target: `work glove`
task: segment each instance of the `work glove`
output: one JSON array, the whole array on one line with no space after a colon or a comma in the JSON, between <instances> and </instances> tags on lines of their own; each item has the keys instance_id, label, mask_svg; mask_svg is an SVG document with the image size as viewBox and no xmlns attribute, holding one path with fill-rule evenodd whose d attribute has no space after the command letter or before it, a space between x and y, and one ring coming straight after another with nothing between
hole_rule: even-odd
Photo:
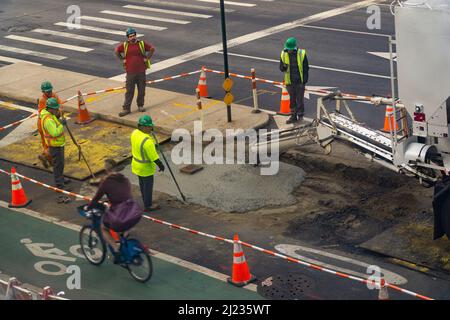
<instances>
[{"instance_id":1,"label":"work glove","mask_svg":"<svg viewBox=\"0 0 450 320\"><path fill-rule=\"evenodd\" d=\"M59 120L59 121L63 126L67 125L67 120L64 118L60 119Z\"/></svg>"},{"instance_id":2,"label":"work glove","mask_svg":"<svg viewBox=\"0 0 450 320\"><path fill-rule=\"evenodd\" d=\"M159 166L159 170L160 172L164 172L165 168L163 164L161 162L161 164L157 166Z\"/></svg>"}]
</instances>

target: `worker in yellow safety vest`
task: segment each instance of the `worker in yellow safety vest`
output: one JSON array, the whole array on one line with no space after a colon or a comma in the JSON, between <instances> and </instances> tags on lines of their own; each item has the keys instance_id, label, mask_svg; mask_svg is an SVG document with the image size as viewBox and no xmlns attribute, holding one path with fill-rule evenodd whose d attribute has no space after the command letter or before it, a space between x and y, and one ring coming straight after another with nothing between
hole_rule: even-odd
<instances>
[{"instance_id":1,"label":"worker in yellow safety vest","mask_svg":"<svg viewBox=\"0 0 450 320\"><path fill-rule=\"evenodd\" d=\"M64 149L65 143L64 126L67 122L63 117L61 120L61 114L60 105L56 98L48 98L46 104L46 108L41 111L40 116L44 137L49 148L49 152L53 160L53 171L55 186L60 189L64 189L66 184L70 183L70 179L65 179L63 174L65 161L64 156ZM68 196L59 196L56 202L68 202Z\"/></svg>"},{"instance_id":2,"label":"worker in yellow safety vest","mask_svg":"<svg viewBox=\"0 0 450 320\"><path fill-rule=\"evenodd\" d=\"M287 124L294 123L303 118L305 110L304 105L304 95L306 83L308 82L309 72L309 66L305 48L304 50L297 47L297 40L292 37L286 40L284 48L281 53L280 58L280 71L284 72L284 81L287 90L290 96L290 102L291 116L286 122Z\"/></svg>"},{"instance_id":3,"label":"worker in yellow safety vest","mask_svg":"<svg viewBox=\"0 0 450 320\"><path fill-rule=\"evenodd\" d=\"M151 62L150 60L156 50L151 44L142 40L138 42L137 37L136 30L132 28L128 28L126 31L127 41L117 46L115 50L116 56L121 60L126 72L126 87L125 100L123 106L123 110L119 114L120 118L130 113L131 113L131 105L134 95L135 87L136 85L138 90L137 103L138 109L140 112L144 112L144 102L146 83L146 69L151 68Z\"/></svg>"},{"instance_id":4,"label":"worker in yellow safety vest","mask_svg":"<svg viewBox=\"0 0 450 320\"><path fill-rule=\"evenodd\" d=\"M41 111L46 108L46 103L49 98L56 98L61 105L61 101L57 94L53 90L53 85L48 81L43 81L41 85L42 96L38 100L38 115L37 126L40 137L41 137L42 153L37 156L45 168L47 168L52 165L53 162L48 150L48 146L44 137L40 116Z\"/></svg>"},{"instance_id":5,"label":"worker in yellow safety vest","mask_svg":"<svg viewBox=\"0 0 450 320\"><path fill-rule=\"evenodd\" d=\"M142 195L145 211L151 211L159 209L160 206L152 202L153 197L152 197L154 181L154 175L156 171L156 165L158 165L160 171L164 171L165 168L159 157L155 147L155 142L151 134L154 128L153 122L150 116L144 115L139 118L138 123L138 128L133 131L131 135L132 159L132 173L138 176L140 189Z\"/></svg>"}]
</instances>

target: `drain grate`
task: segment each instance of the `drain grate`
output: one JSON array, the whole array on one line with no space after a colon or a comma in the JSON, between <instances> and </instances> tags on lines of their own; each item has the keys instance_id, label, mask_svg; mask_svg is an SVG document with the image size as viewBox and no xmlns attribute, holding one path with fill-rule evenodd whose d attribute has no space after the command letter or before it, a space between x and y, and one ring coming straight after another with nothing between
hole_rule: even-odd
<instances>
[{"instance_id":1,"label":"drain grate","mask_svg":"<svg viewBox=\"0 0 450 320\"><path fill-rule=\"evenodd\" d=\"M266 298L274 300L286 300L309 299L313 299L315 295L313 294L315 287L315 281L311 278L303 274L297 273L288 273L281 275L274 275L259 283L257 289L258 293Z\"/></svg>"}]
</instances>

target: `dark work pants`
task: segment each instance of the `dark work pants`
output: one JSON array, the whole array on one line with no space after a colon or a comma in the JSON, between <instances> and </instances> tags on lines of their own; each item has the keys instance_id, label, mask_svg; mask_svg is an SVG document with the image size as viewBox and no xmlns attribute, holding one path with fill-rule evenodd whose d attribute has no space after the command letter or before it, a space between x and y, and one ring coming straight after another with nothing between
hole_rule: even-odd
<instances>
[{"instance_id":1,"label":"dark work pants","mask_svg":"<svg viewBox=\"0 0 450 320\"><path fill-rule=\"evenodd\" d=\"M146 208L150 208L152 205L152 196L154 180L154 176L152 174L151 176L145 177L138 176L139 180L139 184L143 200L144 206Z\"/></svg>"},{"instance_id":2,"label":"dark work pants","mask_svg":"<svg viewBox=\"0 0 450 320\"><path fill-rule=\"evenodd\" d=\"M51 156L53 159L53 173L54 177L55 185L57 188L64 189L64 174L63 176L64 168L64 147L53 147L49 146L49 152Z\"/></svg>"},{"instance_id":3,"label":"dark work pants","mask_svg":"<svg viewBox=\"0 0 450 320\"><path fill-rule=\"evenodd\" d=\"M138 92L137 101L137 107L144 107L144 102L146 83L146 73L144 72L142 73L131 74L127 73L126 76L126 88L125 99L123 107L124 110L130 110L135 90L135 86L137 85Z\"/></svg>"},{"instance_id":4,"label":"dark work pants","mask_svg":"<svg viewBox=\"0 0 450 320\"><path fill-rule=\"evenodd\" d=\"M300 83L299 84L295 84L287 85L286 88L290 96L290 106L291 112L293 116L298 115L303 115L305 110L304 103L304 99L305 85Z\"/></svg>"}]
</instances>

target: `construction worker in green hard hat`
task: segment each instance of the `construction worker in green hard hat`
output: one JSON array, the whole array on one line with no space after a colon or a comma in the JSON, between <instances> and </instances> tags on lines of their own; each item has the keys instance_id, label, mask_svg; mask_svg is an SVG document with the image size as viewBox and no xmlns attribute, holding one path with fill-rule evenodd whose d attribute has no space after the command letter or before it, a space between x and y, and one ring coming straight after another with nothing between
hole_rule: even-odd
<instances>
[{"instance_id":1,"label":"construction worker in green hard hat","mask_svg":"<svg viewBox=\"0 0 450 320\"><path fill-rule=\"evenodd\" d=\"M40 116L41 111L46 108L46 103L49 98L56 98L61 105L61 100L53 90L52 84L48 81L43 81L41 85L42 96L37 100L38 108L38 115L37 126L41 139L42 149L43 147L42 153L38 155L39 160L40 160L45 168L52 166L52 158L48 150L48 146L45 139L43 134Z\"/></svg>"},{"instance_id":2,"label":"construction worker in green hard hat","mask_svg":"<svg viewBox=\"0 0 450 320\"><path fill-rule=\"evenodd\" d=\"M290 96L290 102L291 116L286 122L287 124L294 123L303 118L305 110L304 105L304 95L306 83L308 82L309 72L309 65L305 49L298 49L297 40L292 37L286 40L285 44L280 56L280 66L279 64L280 71L284 72L284 81L287 90Z\"/></svg>"},{"instance_id":3,"label":"construction worker in green hard hat","mask_svg":"<svg viewBox=\"0 0 450 320\"><path fill-rule=\"evenodd\" d=\"M155 142L151 134L154 128L153 122L150 116L144 115L139 118L138 124L138 128L133 131L131 135L132 159L132 165L131 163L132 172L138 176L139 180L139 184L143 200L145 211L153 211L159 209L160 207L152 202L153 198L152 196L154 181L154 175L156 171L156 165L158 165L160 171L164 171L165 168L159 157L155 147Z\"/></svg>"},{"instance_id":4,"label":"construction worker in green hard hat","mask_svg":"<svg viewBox=\"0 0 450 320\"><path fill-rule=\"evenodd\" d=\"M135 87L137 85L138 92L137 101L138 110L144 113L144 102L146 83L146 69L150 69L151 65L151 61L150 60L155 51L154 47L151 44L144 41L137 41L137 35L136 30L132 28L127 28L126 33L127 41L124 42L116 47L115 52L116 56L120 59L126 71L126 87L125 100L123 106L123 111L119 113L120 118L132 112L131 111L131 106L134 95Z\"/></svg>"},{"instance_id":5,"label":"construction worker in green hard hat","mask_svg":"<svg viewBox=\"0 0 450 320\"><path fill-rule=\"evenodd\" d=\"M49 148L49 152L53 159L53 171L55 186L60 189L66 189L65 185L69 183L70 179L65 179L63 174L64 170L64 149L65 143L64 126L67 121L63 118L61 119L62 113L61 115L60 104L56 98L48 98L46 104L46 108L41 111L40 116L44 137ZM66 196L60 195L57 200L58 203L64 202L68 202L71 200Z\"/></svg>"}]
</instances>

